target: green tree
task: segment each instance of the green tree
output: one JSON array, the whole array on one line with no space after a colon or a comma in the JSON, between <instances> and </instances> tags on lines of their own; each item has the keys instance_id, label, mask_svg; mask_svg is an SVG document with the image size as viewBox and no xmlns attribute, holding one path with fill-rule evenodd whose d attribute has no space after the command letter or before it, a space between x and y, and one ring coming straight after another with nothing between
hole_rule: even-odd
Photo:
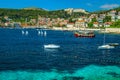
<instances>
[{"instance_id":1,"label":"green tree","mask_svg":"<svg viewBox=\"0 0 120 80\"><path fill-rule=\"evenodd\" d=\"M120 28L120 20L119 20L115 22L109 27L117 28Z\"/></svg>"},{"instance_id":2,"label":"green tree","mask_svg":"<svg viewBox=\"0 0 120 80\"><path fill-rule=\"evenodd\" d=\"M89 22L88 25L89 28L92 28L93 26L93 22Z\"/></svg>"},{"instance_id":3,"label":"green tree","mask_svg":"<svg viewBox=\"0 0 120 80\"><path fill-rule=\"evenodd\" d=\"M7 20L3 18L1 18L1 22L3 23L7 22Z\"/></svg>"},{"instance_id":4,"label":"green tree","mask_svg":"<svg viewBox=\"0 0 120 80\"><path fill-rule=\"evenodd\" d=\"M92 21L88 23L88 27L91 28L93 28L93 23L98 21L97 20L96 18L92 18Z\"/></svg>"},{"instance_id":5,"label":"green tree","mask_svg":"<svg viewBox=\"0 0 120 80\"><path fill-rule=\"evenodd\" d=\"M97 19L96 18L92 18L92 22L97 22Z\"/></svg>"},{"instance_id":6,"label":"green tree","mask_svg":"<svg viewBox=\"0 0 120 80\"><path fill-rule=\"evenodd\" d=\"M111 22L111 16L105 16L105 19L104 17L103 22Z\"/></svg>"}]
</instances>

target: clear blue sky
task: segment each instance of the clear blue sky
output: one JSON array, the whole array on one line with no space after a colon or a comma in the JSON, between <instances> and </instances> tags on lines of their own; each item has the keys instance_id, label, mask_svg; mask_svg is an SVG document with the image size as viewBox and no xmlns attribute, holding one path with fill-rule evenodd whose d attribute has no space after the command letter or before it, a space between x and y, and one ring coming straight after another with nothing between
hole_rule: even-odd
<instances>
[{"instance_id":1,"label":"clear blue sky","mask_svg":"<svg viewBox=\"0 0 120 80\"><path fill-rule=\"evenodd\" d=\"M0 3L0 8L13 8L17 9L21 8L32 7L44 8L50 10L55 10L69 8L80 8L84 9L88 11L92 11L101 10L108 9L112 8L117 7L120 5L120 0L1 0Z\"/></svg>"}]
</instances>

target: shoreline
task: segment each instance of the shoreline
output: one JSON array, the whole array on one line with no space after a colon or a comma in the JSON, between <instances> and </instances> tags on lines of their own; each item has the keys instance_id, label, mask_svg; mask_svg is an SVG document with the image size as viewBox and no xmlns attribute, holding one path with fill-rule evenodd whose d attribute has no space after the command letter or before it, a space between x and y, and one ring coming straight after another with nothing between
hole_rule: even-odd
<instances>
[{"instance_id":1,"label":"shoreline","mask_svg":"<svg viewBox=\"0 0 120 80\"><path fill-rule=\"evenodd\" d=\"M50 30L61 30L65 31L63 30L71 31L82 30L95 31L99 31L101 33L105 33L103 32L108 33L113 33L120 34L120 28L106 28L106 30L104 29L98 29L92 28L94 29L90 28L85 28L87 29L81 28L57 28L55 27Z\"/></svg>"},{"instance_id":2,"label":"shoreline","mask_svg":"<svg viewBox=\"0 0 120 80\"><path fill-rule=\"evenodd\" d=\"M115 33L120 34L120 28L108 28L104 29L94 28L85 28L87 29L82 28L70 27L69 28L63 27L65 28L59 27L53 27L49 28L45 27L33 27L29 26L31 27L27 27L17 28L9 28L11 29L30 29L28 28L34 29L39 28L37 29L42 29L55 30L68 31L73 31L82 30L95 31L99 31L101 33L105 33L103 32L108 33ZM10 27L6 27L8 28ZM1 28L2 28L2 27L1 26ZM5 28L5 27L4 26L4 28Z\"/></svg>"},{"instance_id":3,"label":"shoreline","mask_svg":"<svg viewBox=\"0 0 120 80\"><path fill-rule=\"evenodd\" d=\"M106 32L109 33L115 33L120 34L120 28L106 28Z\"/></svg>"},{"instance_id":4,"label":"shoreline","mask_svg":"<svg viewBox=\"0 0 120 80\"><path fill-rule=\"evenodd\" d=\"M70 31L83 30L96 31L100 31L102 29L97 29L93 28L95 29L88 28L84 29L85 28L78 28L74 27L70 28L62 28L58 27L54 27L50 29L53 30L63 30L64 31L65 30Z\"/></svg>"},{"instance_id":5,"label":"shoreline","mask_svg":"<svg viewBox=\"0 0 120 80\"><path fill-rule=\"evenodd\" d=\"M107 28L99 31L101 32L99 33L109 33L120 34L120 28Z\"/></svg>"}]
</instances>

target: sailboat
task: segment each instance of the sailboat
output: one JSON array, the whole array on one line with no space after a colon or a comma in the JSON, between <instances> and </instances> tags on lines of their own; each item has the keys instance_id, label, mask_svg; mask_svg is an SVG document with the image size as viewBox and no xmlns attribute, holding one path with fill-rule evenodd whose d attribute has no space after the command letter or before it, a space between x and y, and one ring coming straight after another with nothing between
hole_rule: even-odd
<instances>
[{"instance_id":1,"label":"sailboat","mask_svg":"<svg viewBox=\"0 0 120 80\"><path fill-rule=\"evenodd\" d=\"M25 32L22 30L22 34L23 36Z\"/></svg>"},{"instance_id":2,"label":"sailboat","mask_svg":"<svg viewBox=\"0 0 120 80\"><path fill-rule=\"evenodd\" d=\"M42 34L40 33L42 32L38 31L38 35Z\"/></svg>"},{"instance_id":3,"label":"sailboat","mask_svg":"<svg viewBox=\"0 0 120 80\"><path fill-rule=\"evenodd\" d=\"M44 30L44 36L48 35L47 34L46 30L45 32Z\"/></svg>"},{"instance_id":4,"label":"sailboat","mask_svg":"<svg viewBox=\"0 0 120 80\"><path fill-rule=\"evenodd\" d=\"M26 31L25 35L28 35L28 31Z\"/></svg>"},{"instance_id":5,"label":"sailboat","mask_svg":"<svg viewBox=\"0 0 120 80\"><path fill-rule=\"evenodd\" d=\"M108 44L105 44L105 31L104 29L104 34L103 45L99 46L98 45L98 49L114 49L116 47Z\"/></svg>"},{"instance_id":6,"label":"sailboat","mask_svg":"<svg viewBox=\"0 0 120 80\"><path fill-rule=\"evenodd\" d=\"M41 30L40 34L41 32L41 35L43 35L43 31Z\"/></svg>"}]
</instances>

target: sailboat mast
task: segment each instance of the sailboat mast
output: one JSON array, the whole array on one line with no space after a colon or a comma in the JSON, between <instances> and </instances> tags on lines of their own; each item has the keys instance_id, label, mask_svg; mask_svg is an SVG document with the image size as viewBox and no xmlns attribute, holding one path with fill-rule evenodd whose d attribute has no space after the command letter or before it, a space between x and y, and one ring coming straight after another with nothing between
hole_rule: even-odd
<instances>
[{"instance_id":1,"label":"sailboat mast","mask_svg":"<svg viewBox=\"0 0 120 80\"><path fill-rule=\"evenodd\" d=\"M105 33L106 29L105 27L104 32L103 43L104 45L105 43Z\"/></svg>"}]
</instances>

